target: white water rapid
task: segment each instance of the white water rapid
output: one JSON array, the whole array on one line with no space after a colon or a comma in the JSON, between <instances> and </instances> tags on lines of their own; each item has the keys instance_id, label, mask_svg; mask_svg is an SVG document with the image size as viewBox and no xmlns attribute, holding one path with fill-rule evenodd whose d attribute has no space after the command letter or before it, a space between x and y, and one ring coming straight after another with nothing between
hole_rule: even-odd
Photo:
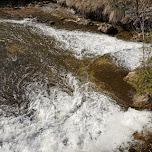
<instances>
[{"instance_id":1,"label":"white water rapid","mask_svg":"<svg viewBox=\"0 0 152 152\"><path fill-rule=\"evenodd\" d=\"M28 25L33 27L33 31L42 34L50 36L55 38L58 42L56 46L66 50L72 51L78 59L88 55L92 55L96 56L99 55L101 56L105 54L109 54L114 57L116 58L116 62L117 64L130 70L134 69L140 65L140 60L142 57L142 43L128 42L121 40L117 39L117 38L102 34L97 34L88 32L74 31L55 29L51 27L47 26L43 24L34 23L33 21L29 19L25 19L25 20L18 21L14 20L0 20L0 22L8 22L20 24L24 24L24 26L28 26Z\"/></svg>"},{"instance_id":2,"label":"white water rapid","mask_svg":"<svg viewBox=\"0 0 152 152\"><path fill-rule=\"evenodd\" d=\"M145 127L150 130L151 124L151 113L146 111L141 112L130 108L126 112L122 110L119 106L115 104L113 100L101 93L91 90L88 83L83 85L70 74L65 76L64 75L66 83L70 85L73 90L73 94L71 95L68 94L55 87L50 89L50 93L48 94L45 87L37 84L32 84L28 86L26 94L30 101L30 105L28 111L30 114L33 110L34 114L29 117L25 114L16 117L14 116L5 117L5 113L1 109L0 134L1 134L0 139L1 143L0 151L11 152L72 152L111 152L116 150L120 146L126 148L132 140L132 136L134 132L139 131L139 132Z\"/></svg>"},{"instance_id":3,"label":"white water rapid","mask_svg":"<svg viewBox=\"0 0 152 152\"><path fill-rule=\"evenodd\" d=\"M0 106L0 152L119 152L120 146L127 152L130 144L134 142L133 135L137 130L139 132L144 129L151 131L152 127L151 120L152 122L152 114L148 111L138 111L131 108L125 111L112 99L109 96L97 91L93 88L93 84L81 82L70 73L65 74L61 74L64 81L73 91L69 94L56 86L49 88L49 92L45 84L34 82L29 83L26 87L25 95L29 102L28 112L18 115L8 115L7 112L11 110L11 106ZM24 26L31 26L33 27L32 31L39 33L43 36L43 34L53 37L62 45L58 46L71 51L78 57L82 57L86 54L103 55L108 53L116 57L122 66L132 69L138 66L141 55L140 49L141 44L137 43L127 42L105 35L102 35L78 31L71 31L54 29L45 25L34 23L29 20L20 21L0 20L0 22L8 22L14 24L24 24ZM19 109L15 109L16 112Z\"/></svg>"}]
</instances>

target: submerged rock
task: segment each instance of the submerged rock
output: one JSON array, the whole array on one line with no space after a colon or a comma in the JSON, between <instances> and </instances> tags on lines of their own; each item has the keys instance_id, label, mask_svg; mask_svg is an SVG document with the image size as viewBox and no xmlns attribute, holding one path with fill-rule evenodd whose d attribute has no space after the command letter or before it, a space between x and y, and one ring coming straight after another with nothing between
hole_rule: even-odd
<instances>
[{"instance_id":1,"label":"submerged rock","mask_svg":"<svg viewBox=\"0 0 152 152\"><path fill-rule=\"evenodd\" d=\"M105 56L97 58L96 60L89 65L87 72L91 82L93 82L101 89L105 90L110 93L115 94L116 97L120 99L119 102L117 99L119 105L123 105L124 107L128 107L132 104L132 100L129 94L133 92L134 92L133 88L123 80L123 77L126 76L127 73L128 72L116 66L112 61L111 57L107 55L105 55Z\"/></svg>"}]
</instances>

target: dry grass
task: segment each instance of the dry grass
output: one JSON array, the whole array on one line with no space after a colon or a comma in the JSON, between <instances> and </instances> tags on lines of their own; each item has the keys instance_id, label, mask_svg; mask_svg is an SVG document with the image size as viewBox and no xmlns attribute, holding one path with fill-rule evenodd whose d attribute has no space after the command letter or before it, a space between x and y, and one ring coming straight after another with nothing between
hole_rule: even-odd
<instances>
[{"instance_id":1,"label":"dry grass","mask_svg":"<svg viewBox=\"0 0 152 152\"><path fill-rule=\"evenodd\" d=\"M102 14L104 6L103 8L103 4L104 5L102 0L93 0L95 1L89 0L58 0L58 2L62 4L66 4L69 8L73 8L74 9L78 12L84 15L88 16L90 14L97 14L99 16Z\"/></svg>"},{"instance_id":2,"label":"dry grass","mask_svg":"<svg viewBox=\"0 0 152 152\"><path fill-rule=\"evenodd\" d=\"M76 10L77 12L82 14L86 16L87 18L90 14L91 15L94 17L98 16L98 19L101 20L106 16L106 17L108 16L110 22L116 22L120 21L124 18L125 14L125 11L128 9L132 9L136 7L135 0L58 0L58 3L66 5L70 8L72 8ZM139 0L139 4L143 3L143 1L147 3L147 2L150 3L152 2L152 0Z\"/></svg>"},{"instance_id":3,"label":"dry grass","mask_svg":"<svg viewBox=\"0 0 152 152\"><path fill-rule=\"evenodd\" d=\"M65 4L70 8L74 8L76 10L80 13L87 16L90 14L95 15L93 16L98 16L100 19L100 17L103 18L103 16L109 16L109 21L112 22L116 22L122 18L122 13L115 13L117 12L113 10L113 6L111 4L113 0L59 0L57 1L61 4Z\"/></svg>"}]
</instances>

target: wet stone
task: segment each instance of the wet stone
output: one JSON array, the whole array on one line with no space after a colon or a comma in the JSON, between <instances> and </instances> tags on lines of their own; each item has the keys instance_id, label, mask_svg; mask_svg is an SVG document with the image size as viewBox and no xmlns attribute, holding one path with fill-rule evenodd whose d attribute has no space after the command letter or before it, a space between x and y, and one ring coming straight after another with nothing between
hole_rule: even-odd
<instances>
[{"instance_id":1,"label":"wet stone","mask_svg":"<svg viewBox=\"0 0 152 152\"><path fill-rule=\"evenodd\" d=\"M61 142L65 145L63 146L66 146L69 140L68 138L66 138Z\"/></svg>"},{"instance_id":2,"label":"wet stone","mask_svg":"<svg viewBox=\"0 0 152 152\"><path fill-rule=\"evenodd\" d=\"M55 23L55 21L49 21L49 25L54 25Z\"/></svg>"}]
</instances>

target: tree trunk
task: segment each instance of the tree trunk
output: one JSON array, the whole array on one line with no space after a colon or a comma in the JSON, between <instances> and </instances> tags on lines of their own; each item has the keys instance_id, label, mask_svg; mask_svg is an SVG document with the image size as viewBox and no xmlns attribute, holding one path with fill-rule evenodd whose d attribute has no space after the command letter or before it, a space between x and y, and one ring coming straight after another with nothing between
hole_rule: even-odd
<instances>
[{"instance_id":1,"label":"tree trunk","mask_svg":"<svg viewBox=\"0 0 152 152\"><path fill-rule=\"evenodd\" d=\"M136 15L139 16L139 0L136 0Z\"/></svg>"}]
</instances>

